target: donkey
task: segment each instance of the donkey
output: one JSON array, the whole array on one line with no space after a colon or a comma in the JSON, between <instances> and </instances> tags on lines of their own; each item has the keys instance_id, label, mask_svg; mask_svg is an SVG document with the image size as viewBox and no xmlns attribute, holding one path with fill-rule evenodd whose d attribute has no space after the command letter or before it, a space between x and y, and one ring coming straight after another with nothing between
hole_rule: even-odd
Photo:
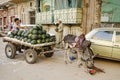
<instances>
[{"instance_id":1,"label":"donkey","mask_svg":"<svg viewBox=\"0 0 120 80\"><path fill-rule=\"evenodd\" d=\"M66 35L63 39L65 48L65 50L64 59L65 63L71 62L70 63L72 62L70 58L70 54L72 50L73 54L76 54L77 64L78 62L78 67L79 67L83 64L86 66L84 67L91 68L94 66L94 60L93 62L94 55L91 49L90 50L91 42L86 40L85 39L82 43L82 47L81 45L82 49L83 50L79 50L80 45L78 44L80 44L79 37L76 36L71 34Z\"/></svg>"}]
</instances>

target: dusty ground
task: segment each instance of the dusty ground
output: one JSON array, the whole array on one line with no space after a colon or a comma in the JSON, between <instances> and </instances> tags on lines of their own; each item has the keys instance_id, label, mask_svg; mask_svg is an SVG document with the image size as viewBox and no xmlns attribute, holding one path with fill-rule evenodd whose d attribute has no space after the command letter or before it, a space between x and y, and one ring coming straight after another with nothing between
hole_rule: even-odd
<instances>
[{"instance_id":1,"label":"dusty ground","mask_svg":"<svg viewBox=\"0 0 120 80\"><path fill-rule=\"evenodd\" d=\"M66 65L63 60L63 51L56 51L53 57L51 58L39 57L39 59L36 64L29 64L25 62L24 58L24 54L17 55L15 59L8 59L5 55L4 49L5 45L5 42L4 44L0 38L0 80L120 80L120 62L108 60L102 59L95 59L95 64L98 68L99 67L105 71L107 73L98 73L95 75L90 75L85 72L83 68L79 68L78 69L77 64L73 63L74 64L68 64Z\"/></svg>"}]
</instances>

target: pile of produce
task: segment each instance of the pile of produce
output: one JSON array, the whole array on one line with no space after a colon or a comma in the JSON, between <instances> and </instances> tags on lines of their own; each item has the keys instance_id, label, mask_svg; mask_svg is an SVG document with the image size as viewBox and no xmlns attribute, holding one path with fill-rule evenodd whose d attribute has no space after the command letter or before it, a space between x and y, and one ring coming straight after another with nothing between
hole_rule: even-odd
<instances>
[{"instance_id":1,"label":"pile of produce","mask_svg":"<svg viewBox=\"0 0 120 80\"><path fill-rule=\"evenodd\" d=\"M8 37L13 38L15 38L19 40L33 44L39 44L43 43L52 42L53 40L53 38L44 30L43 29L41 25L36 25L38 26L34 26L29 30L14 30L11 32L12 33L8 35Z\"/></svg>"}]
</instances>

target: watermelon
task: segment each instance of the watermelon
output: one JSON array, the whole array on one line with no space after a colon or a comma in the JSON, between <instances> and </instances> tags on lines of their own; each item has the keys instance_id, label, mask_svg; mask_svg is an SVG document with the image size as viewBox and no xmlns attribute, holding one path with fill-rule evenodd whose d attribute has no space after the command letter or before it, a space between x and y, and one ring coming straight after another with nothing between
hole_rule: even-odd
<instances>
[{"instance_id":1,"label":"watermelon","mask_svg":"<svg viewBox=\"0 0 120 80\"><path fill-rule=\"evenodd\" d=\"M39 34L38 37L38 39L41 39L42 37L43 36Z\"/></svg>"},{"instance_id":2,"label":"watermelon","mask_svg":"<svg viewBox=\"0 0 120 80\"><path fill-rule=\"evenodd\" d=\"M29 32L31 35L34 29L30 29Z\"/></svg>"},{"instance_id":3,"label":"watermelon","mask_svg":"<svg viewBox=\"0 0 120 80\"><path fill-rule=\"evenodd\" d=\"M29 40L32 36L32 34L29 34L28 36Z\"/></svg>"},{"instance_id":4,"label":"watermelon","mask_svg":"<svg viewBox=\"0 0 120 80\"><path fill-rule=\"evenodd\" d=\"M26 42L33 44L38 44L52 42L53 40L54 39L50 36L51 35L47 33L45 29L44 31L43 28L41 25L35 25L37 26L33 26L29 31L27 30L22 31L24 30L13 30L9 36L8 34L9 37L14 38L15 38L22 41L22 39L25 43Z\"/></svg>"},{"instance_id":5,"label":"watermelon","mask_svg":"<svg viewBox=\"0 0 120 80\"><path fill-rule=\"evenodd\" d=\"M17 36L18 41L20 38L20 36Z\"/></svg>"},{"instance_id":6,"label":"watermelon","mask_svg":"<svg viewBox=\"0 0 120 80\"><path fill-rule=\"evenodd\" d=\"M42 39L45 39L46 37L46 35L44 34L42 34Z\"/></svg>"},{"instance_id":7,"label":"watermelon","mask_svg":"<svg viewBox=\"0 0 120 80\"><path fill-rule=\"evenodd\" d=\"M45 43L45 39L41 39L43 40L40 42Z\"/></svg>"},{"instance_id":8,"label":"watermelon","mask_svg":"<svg viewBox=\"0 0 120 80\"><path fill-rule=\"evenodd\" d=\"M46 38L50 38L50 35L48 34L46 34Z\"/></svg>"},{"instance_id":9,"label":"watermelon","mask_svg":"<svg viewBox=\"0 0 120 80\"><path fill-rule=\"evenodd\" d=\"M14 30L10 33L13 35L17 35L18 31L19 30Z\"/></svg>"},{"instance_id":10,"label":"watermelon","mask_svg":"<svg viewBox=\"0 0 120 80\"><path fill-rule=\"evenodd\" d=\"M40 34L42 34L42 31L40 30L37 32Z\"/></svg>"},{"instance_id":11,"label":"watermelon","mask_svg":"<svg viewBox=\"0 0 120 80\"><path fill-rule=\"evenodd\" d=\"M45 34L46 34L46 30L43 30L42 33Z\"/></svg>"},{"instance_id":12,"label":"watermelon","mask_svg":"<svg viewBox=\"0 0 120 80\"><path fill-rule=\"evenodd\" d=\"M23 41L26 42L27 40L27 38L24 38Z\"/></svg>"},{"instance_id":13,"label":"watermelon","mask_svg":"<svg viewBox=\"0 0 120 80\"><path fill-rule=\"evenodd\" d=\"M17 38L17 36L14 36L14 38Z\"/></svg>"},{"instance_id":14,"label":"watermelon","mask_svg":"<svg viewBox=\"0 0 120 80\"><path fill-rule=\"evenodd\" d=\"M39 29L38 26L33 26L34 31L35 30L38 30Z\"/></svg>"},{"instance_id":15,"label":"watermelon","mask_svg":"<svg viewBox=\"0 0 120 80\"><path fill-rule=\"evenodd\" d=\"M37 44L40 44L41 42L41 40L37 40Z\"/></svg>"},{"instance_id":16,"label":"watermelon","mask_svg":"<svg viewBox=\"0 0 120 80\"><path fill-rule=\"evenodd\" d=\"M29 33L28 30L24 35L24 37L28 37Z\"/></svg>"},{"instance_id":17,"label":"watermelon","mask_svg":"<svg viewBox=\"0 0 120 80\"><path fill-rule=\"evenodd\" d=\"M37 41L36 40L32 40L31 43L32 44L37 44Z\"/></svg>"},{"instance_id":18,"label":"watermelon","mask_svg":"<svg viewBox=\"0 0 120 80\"><path fill-rule=\"evenodd\" d=\"M38 30L42 30L42 25L38 24L36 26L40 29Z\"/></svg>"},{"instance_id":19,"label":"watermelon","mask_svg":"<svg viewBox=\"0 0 120 80\"><path fill-rule=\"evenodd\" d=\"M37 26L39 27L39 30L43 30L42 26L41 25Z\"/></svg>"},{"instance_id":20,"label":"watermelon","mask_svg":"<svg viewBox=\"0 0 120 80\"><path fill-rule=\"evenodd\" d=\"M23 38L21 36L19 40L21 40L21 42Z\"/></svg>"},{"instance_id":21,"label":"watermelon","mask_svg":"<svg viewBox=\"0 0 120 80\"><path fill-rule=\"evenodd\" d=\"M30 43L31 43L31 39L28 39L27 42Z\"/></svg>"},{"instance_id":22,"label":"watermelon","mask_svg":"<svg viewBox=\"0 0 120 80\"><path fill-rule=\"evenodd\" d=\"M50 42L50 39L46 39L45 42L48 42L46 43Z\"/></svg>"},{"instance_id":23,"label":"watermelon","mask_svg":"<svg viewBox=\"0 0 120 80\"><path fill-rule=\"evenodd\" d=\"M22 38L26 32L26 30L22 32L21 34Z\"/></svg>"},{"instance_id":24,"label":"watermelon","mask_svg":"<svg viewBox=\"0 0 120 80\"><path fill-rule=\"evenodd\" d=\"M39 37L38 36L34 34L34 35L31 36L31 39L35 40Z\"/></svg>"},{"instance_id":25,"label":"watermelon","mask_svg":"<svg viewBox=\"0 0 120 80\"><path fill-rule=\"evenodd\" d=\"M12 34L9 35L10 38L14 38L14 35Z\"/></svg>"},{"instance_id":26,"label":"watermelon","mask_svg":"<svg viewBox=\"0 0 120 80\"><path fill-rule=\"evenodd\" d=\"M23 31L24 30L19 30L17 34L19 36L21 36Z\"/></svg>"},{"instance_id":27,"label":"watermelon","mask_svg":"<svg viewBox=\"0 0 120 80\"><path fill-rule=\"evenodd\" d=\"M33 34L37 34L39 32L37 30L33 30L32 32Z\"/></svg>"}]
</instances>

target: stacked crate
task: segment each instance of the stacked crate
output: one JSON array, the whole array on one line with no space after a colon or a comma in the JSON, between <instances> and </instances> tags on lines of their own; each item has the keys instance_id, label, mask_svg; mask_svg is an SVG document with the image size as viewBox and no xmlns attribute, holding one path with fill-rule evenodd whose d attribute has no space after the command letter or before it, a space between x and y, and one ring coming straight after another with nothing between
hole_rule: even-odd
<instances>
[{"instance_id":1,"label":"stacked crate","mask_svg":"<svg viewBox=\"0 0 120 80\"><path fill-rule=\"evenodd\" d=\"M52 22L52 12L50 11L46 12L37 13L36 18L36 23L47 24L51 24Z\"/></svg>"},{"instance_id":2,"label":"stacked crate","mask_svg":"<svg viewBox=\"0 0 120 80\"><path fill-rule=\"evenodd\" d=\"M82 12L80 8L72 8L70 9L55 10L54 13L54 20L58 21L56 20L61 19L63 23L70 24L77 24L81 22L81 17L82 19L81 15L82 17Z\"/></svg>"},{"instance_id":3,"label":"stacked crate","mask_svg":"<svg viewBox=\"0 0 120 80\"><path fill-rule=\"evenodd\" d=\"M69 9L55 10L53 12L51 11L38 13L37 16L38 19L36 21L42 24L51 24L52 22L52 18L54 18L54 22L56 22L60 19L61 19L63 23L68 24L80 24L81 22L82 16L82 12L81 8L71 8Z\"/></svg>"}]
</instances>

